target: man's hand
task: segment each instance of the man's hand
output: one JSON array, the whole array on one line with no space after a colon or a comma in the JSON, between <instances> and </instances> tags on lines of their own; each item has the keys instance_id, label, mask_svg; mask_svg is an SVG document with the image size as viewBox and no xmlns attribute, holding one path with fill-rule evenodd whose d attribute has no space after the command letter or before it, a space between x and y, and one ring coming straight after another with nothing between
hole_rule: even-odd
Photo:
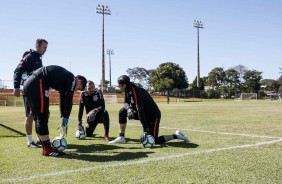
<instances>
[{"instance_id":1,"label":"man's hand","mask_svg":"<svg viewBox=\"0 0 282 184\"><path fill-rule=\"evenodd\" d=\"M66 137L67 136L68 124L68 120L70 119L66 118L63 118L61 126L59 128L61 132L60 136L62 137Z\"/></svg>"},{"instance_id":2,"label":"man's hand","mask_svg":"<svg viewBox=\"0 0 282 184\"><path fill-rule=\"evenodd\" d=\"M62 123L60 127L59 128L60 132L61 130L60 137L64 137L63 138L67 136L67 134L68 124L66 123Z\"/></svg>"},{"instance_id":3,"label":"man's hand","mask_svg":"<svg viewBox=\"0 0 282 184\"><path fill-rule=\"evenodd\" d=\"M87 122L93 122L94 121L99 110L97 108L92 110L86 115L87 117Z\"/></svg>"},{"instance_id":4,"label":"man's hand","mask_svg":"<svg viewBox=\"0 0 282 184\"><path fill-rule=\"evenodd\" d=\"M127 116L129 120L134 119L135 115L136 112L131 108L128 108L127 111Z\"/></svg>"},{"instance_id":5,"label":"man's hand","mask_svg":"<svg viewBox=\"0 0 282 184\"><path fill-rule=\"evenodd\" d=\"M14 92L14 96L19 97L20 97L20 89L19 88L15 88L13 92Z\"/></svg>"},{"instance_id":6,"label":"man's hand","mask_svg":"<svg viewBox=\"0 0 282 184\"><path fill-rule=\"evenodd\" d=\"M140 137L140 141L141 143L145 141L146 140L146 136L150 134L147 132L143 132Z\"/></svg>"}]
</instances>

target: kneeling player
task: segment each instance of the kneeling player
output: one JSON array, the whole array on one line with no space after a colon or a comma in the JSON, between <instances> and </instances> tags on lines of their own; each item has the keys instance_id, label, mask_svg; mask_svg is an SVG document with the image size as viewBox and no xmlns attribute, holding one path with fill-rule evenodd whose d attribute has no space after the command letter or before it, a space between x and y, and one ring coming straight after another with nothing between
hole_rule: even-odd
<instances>
[{"instance_id":1,"label":"kneeling player","mask_svg":"<svg viewBox=\"0 0 282 184\"><path fill-rule=\"evenodd\" d=\"M82 92L80 96L80 100L78 118L78 129L82 131L84 130L82 124L82 119L84 107L85 107L87 115L86 135L87 137L91 137L98 123L103 123L105 131L104 138L106 142L110 141L108 136L109 132L109 115L107 111L105 109L105 102L101 90L96 89L95 86L94 82L90 81L87 81L86 87L86 91Z\"/></svg>"},{"instance_id":2,"label":"kneeling player","mask_svg":"<svg viewBox=\"0 0 282 184\"><path fill-rule=\"evenodd\" d=\"M62 152L58 152L54 149L51 146L49 135L48 123L49 113L49 88L59 91L60 95L60 108L62 120L63 136L67 135L66 134L68 121L71 111L72 107L72 102L74 91L79 90L84 90L87 81L86 81L85 77L79 75L75 77L72 73L61 67L52 65L40 68L33 72L31 76L27 80L24 86L24 91L26 95L28 101L31 107L35 122L36 122L36 132L41 140L43 151L43 156L59 156L65 154Z\"/></svg>"},{"instance_id":3,"label":"kneeling player","mask_svg":"<svg viewBox=\"0 0 282 184\"><path fill-rule=\"evenodd\" d=\"M158 133L161 116L161 113L158 107L148 92L144 89L137 86L130 82L130 78L125 75L118 77L118 82L120 90L125 92L125 96L124 107L120 109L119 116L120 132L120 136L113 140L108 143L126 143L125 137L125 133L127 118L130 119L140 120L143 127L144 132L141 137L142 143L147 134L154 136L156 144L162 144L173 139L178 139L183 140L189 142L189 139L179 130L176 131L175 134L170 135L158 136Z\"/></svg>"}]
</instances>

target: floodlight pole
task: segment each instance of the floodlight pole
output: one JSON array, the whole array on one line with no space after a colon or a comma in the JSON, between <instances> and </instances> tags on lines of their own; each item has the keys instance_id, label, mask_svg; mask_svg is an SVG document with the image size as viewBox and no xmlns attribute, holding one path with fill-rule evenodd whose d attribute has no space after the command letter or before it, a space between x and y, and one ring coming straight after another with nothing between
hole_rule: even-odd
<instances>
[{"instance_id":1,"label":"floodlight pole","mask_svg":"<svg viewBox=\"0 0 282 184\"><path fill-rule=\"evenodd\" d=\"M103 15L102 28L102 86L101 86L103 93L105 90L105 59L104 42L104 15L111 15L111 12L109 7L107 6L97 4L99 5L96 8L96 13L102 14Z\"/></svg>"},{"instance_id":2,"label":"floodlight pole","mask_svg":"<svg viewBox=\"0 0 282 184\"><path fill-rule=\"evenodd\" d=\"M194 20L193 23L193 27L197 28L197 51L198 49L197 58L197 86L199 89L200 85L200 61L199 46L199 30L200 28L203 29L203 25L201 21L197 20Z\"/></svg>"},{"instance_id":3,"label":"floodlight pole","mask_svg":"<svg viewBox=\"0 0 282 184\"><path fill-rule=\"evenodd\" d=\"M110 83L110 88L112 86L111 79L111 55L114 55L114 50L112 49L107 49L107 53L109 56L109 69Z\"/></svg>"}]
</instances>

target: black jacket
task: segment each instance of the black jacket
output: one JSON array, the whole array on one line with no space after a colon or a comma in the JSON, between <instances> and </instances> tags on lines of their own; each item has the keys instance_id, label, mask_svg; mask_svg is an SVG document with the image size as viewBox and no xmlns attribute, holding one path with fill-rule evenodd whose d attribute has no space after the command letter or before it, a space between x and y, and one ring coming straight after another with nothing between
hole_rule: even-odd
<instances>
[{"instance_id":1,"label":"black jacket","mask_svg":"<svg viewBox=\"0 0 282 184\"><path fill-rule=\"evenodd\" d=\"M129 87L126 90L124 103L126 103L130 105L138 114L138 116L142 124L144 131L149 131L149 124L155 122L157 117L159 120L161 116L161 113L157 105L151 96L145 89L138 87L132 83L131 83Z\"/></svg>"},{"instance_id":2,"label":"black jacket","mask_svg":"<svg viewBox=\"0 0 282 184\"><path fill-rule=\"evenodd\" d=\"M21 83L23 85L22 81L22 77L25 72L28 76L35 70L42 67L43 66L42 63L41 56L38 52L31 50L26 52L25 52L21 61L18 65L14 72L14 88L20 88Z\"/></svg>"},{"instance_id":3,"label":"black jacket","mask_svg":"<svg viewBox=\"0 0 282 184\"><path fill-rule=\"evenodd\" d=\"M64 68L59 66L51 65L40 68L33 72L34 76L39 79L43 79L44 82L47 86L47 88L51 88L56 90L59 91L60 95L60 106L61 116L65 118L69 118L72 109L73 101L73 96L76 83L75 76L70 72Z\"/></svg>"},{"instance_id":4,"label":"black jacket","mask_svg":"<svg viewBox=\"0 0 282 184\"><path fill-rule=\"evenodd\" d=\"M81 122L83 114L84 108L85 106L86 112L87 113L88 113L92 110L96 108L100 111L98 112L103 112L105 109L105 103L103 95L101 90L96 89L95 92L94 92L90 94L89 93L85 91L80 94L80 102L79 106L78 121Z\"/></svg>"}]
</instances>

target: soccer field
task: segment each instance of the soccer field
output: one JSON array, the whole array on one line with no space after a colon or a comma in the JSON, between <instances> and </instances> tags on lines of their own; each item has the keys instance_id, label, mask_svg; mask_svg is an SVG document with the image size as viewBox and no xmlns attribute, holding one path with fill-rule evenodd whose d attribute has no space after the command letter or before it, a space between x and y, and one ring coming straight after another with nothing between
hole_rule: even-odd
<instances>
[{"instance_id":1,"label":"soccer field","mask_svg":"<svg viewBox=\"0 0 282 184\"><path fill-rule=\"evenodd\" d=\"M68 141L67 155L59 158L49 157L43 157L40 149L30 149L26 147L26 141L23 124L24 118L24 107L0 107L0 183L12 182L29 183L152 183L264 183L282 183L282 104L275 101L215 101L193 102L167 104L163 103L158 104L162 114L159 135L172 134L178 128L191 139L190 143L175 140L163 145L152 148L142 148L139 142L139 137L142 132L140 121L129 121L126 132L128 144L116 145L108 145L102 138L104 130L102 124L98 125L96 129L96 136L82 140L77 140L74 136L77 126L77 118L78 106L74 106L71 114L67 139ZM106 105L110 115L110 137L115 138L118 134L118 112L122 104L116 105ZM58 105L50 107L51 115L49 125L50 134L52 138L60 134L56 129L60 124Z\"/></svg>"}]
</instances>

